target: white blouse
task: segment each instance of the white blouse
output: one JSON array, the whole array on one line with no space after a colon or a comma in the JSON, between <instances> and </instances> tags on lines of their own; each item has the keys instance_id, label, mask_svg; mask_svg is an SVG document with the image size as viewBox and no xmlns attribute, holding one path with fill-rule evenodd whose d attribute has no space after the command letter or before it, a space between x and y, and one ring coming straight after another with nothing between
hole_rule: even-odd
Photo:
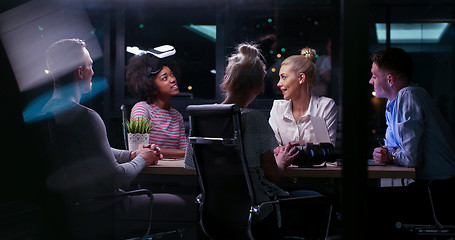
<instances>
[{"instance_id":1,"label":"white blouse","mask_svg":"<svg viewBox=\"0 0 455 240\"><path fill-rule=\"evenodd\" d=\"M279 144L283 146L290 142L314 142L314 138L313 127L311 123L311 117L320 117L324 118L328 131L331 142L334 146L336 141L337 121L337 108L334 100L326 97L319 97L312 95L307 112L296 121L295 120L292 113L291 102L293 100L275 100L270 113L269 123L274 132L276 138Z\"/></svg>"}]
</instances>

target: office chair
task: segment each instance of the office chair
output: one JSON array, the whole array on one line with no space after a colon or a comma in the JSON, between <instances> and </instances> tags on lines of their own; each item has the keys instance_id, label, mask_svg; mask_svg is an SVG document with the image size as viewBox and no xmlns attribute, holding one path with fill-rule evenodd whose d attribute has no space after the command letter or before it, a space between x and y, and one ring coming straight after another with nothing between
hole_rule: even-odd
<instances>
[{"instance_id":1,"label":"office chair","mask_svg":"<svg viewBox=\"0 0 455 240\"><path fill-rule=\"evenodd\" d=\"M51 113L44 113L43 120L28 125L30 132L41 145L42 155L46 161L39 163L46 165L45 172L48 189L46 195L47 209L50 215L47 223L51 233L51 238L90 239L95 238L110 239L119 238L115 234L116 226L122 226L122 222L126 219L119 219L115 217L114 209L112 204L107 208L103 203L112 203L122 198L127 197L141 195L148 195L150 199L148 220L146 232L138 233L125 232L119 237L134 237L139 235L143 238L150 237L151 225L153 198L153 193L146 189L140 189L128 191L118 191L99 195L89 199L85 199L81 200L74 197L76 195L71 187L63 189L57 189L50 187L49 183L54 180L51 176L55 171L64 168L64 161L61 157L54 117ZM65 178L65 174L59 174L58 180L64 182L58 184L65 186L71 186L71 179Z\"/></svg>"},{"instance_id":2,"label":"office chair","mask_svg":"<svg viewBox=\"0 0 455 240\"><path fill-rule=\"evenodd\" d=\"M124 144L126 150L128 150L128 134L126 125L126 121L130 119L131 106L127 106L124 104L123 103L120 107L122 115L122 120Z\"/></svg>"},{"instance_id":3,"label":"office chair","mask_svg":"<svg viewBox=\"0 0 455 240\"><path fill-rule=\"evenodd\" d=\"M455 237L455 197L449 193L455 186L455 179L446 180L435 180L429 181L426 187L430 206L433 224L413 224L397 222L396 224L396 228L415 233L420 236L447 237Z\"/></svg>"},{"instance_id":4,"label":"office chair","mask_svg":"<svg viewBox=\"0 0 455 240\"><path fill-rule=\"evenodd\" d=\"M302 235L307 239L325 239L328 233L332 205L329 198L325 196L285 198L266 202L257 202L247 163L244 156L241 129L241 115L239 107L233 104L209 104L205 105L191 105L187 107L190 122L189 141L193 149L193 155L202 193L197 197L197 201L200 205L200 224L205 234L212 239L255 239L252 230L252 224L264 205L271 205L281 213L282 218L288 220L292 217L300 217L295 221L300 221L308 215L298 209L302 207L306 209L313 209L323 206L323 213L319 212L324 218L313 218L307 221L303 220L300 228L294 230L291 234ZM303 224L307 224L313 231L308 231ZM296 212L300 216L293 216ZM306 232L299 233L302 230Z\"/></svg>"}]
</instances>

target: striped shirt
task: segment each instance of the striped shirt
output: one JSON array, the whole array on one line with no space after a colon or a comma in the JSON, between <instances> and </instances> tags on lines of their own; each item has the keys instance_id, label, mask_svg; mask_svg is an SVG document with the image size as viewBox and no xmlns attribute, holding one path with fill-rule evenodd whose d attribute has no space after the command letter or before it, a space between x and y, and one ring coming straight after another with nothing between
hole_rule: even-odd
<instances>
[{"instance_id":1,"label":"striped shirt","mask_svg":"<svg viewBox=\"0 0 455 240\"><path fill-rule=\"evenodd\" d=\"M185 129L182 115L176 110L172 108L169 110L165 110L160 108L154 104L147 104L144 100L135 104L131 112L131 120L135 119L136 120L140 118L146 118L152 120L152 126L154 126L150 132L150 144L155 143L158 147L165 148L178 149L185 150L187 145L187 139L185 133Z\"/></svg>"}]
</instances>

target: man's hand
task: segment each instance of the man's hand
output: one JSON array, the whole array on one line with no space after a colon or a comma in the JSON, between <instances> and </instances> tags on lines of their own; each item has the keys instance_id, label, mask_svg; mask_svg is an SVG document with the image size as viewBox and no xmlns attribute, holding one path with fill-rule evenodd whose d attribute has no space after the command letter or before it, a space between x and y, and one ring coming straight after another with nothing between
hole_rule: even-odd
<instances>
[{"instance_id":1,"label":"man's hand","mask_svg":"<svg viewBox=\"0 0 455 240\"><path fill-rule=\"evenodd\" d=\"M387 148L379 147L378 147L374 149L372 156L373 156L373 160L377 163L392 163L392 157L390 153Z\"/></svg>"},{"instance_id":2,"label":"man's hand","mask_svg":"<svg viewBox=\"0 0 455 240\"><path fill-rule=\"evenodd\" d=\"M137 151L135 150L136 151L131 151L130 154L130 160L133 160L137 155Z\"/></svg>"},{"instance_id":3,"label":"man's hand","mask_svg":"<svg viewBox=\"0 0 455 240\"><path fill-rule=\"evenodd\" d=\"M157 161L160 160L164 157L163 156L161 153L161 149L154 144L142 145L141 143L136 151L135 151L137 155L142 157L146 161L146 165L155 165L159 162Z\"/></svg>"}]
</instances>

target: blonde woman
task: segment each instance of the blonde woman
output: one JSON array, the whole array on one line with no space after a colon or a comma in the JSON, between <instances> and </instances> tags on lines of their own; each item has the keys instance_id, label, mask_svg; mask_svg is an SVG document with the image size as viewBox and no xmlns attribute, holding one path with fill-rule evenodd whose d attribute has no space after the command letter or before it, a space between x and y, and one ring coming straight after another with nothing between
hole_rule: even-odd
<instances>
[{"instance_id":1,"label":"blonde woman","mask_svg":"<svg viewBox=\"0 0 455 240\"><path fill-rule=\"evenodd\" d=\"M314 138L313 127L311 121L311 117L322 117L325 121L329 134L330 142L335 145L336 138L337 116L337 109L334 100L326 97L320 97L311 94L311 90L315 85L317 81L317 70L313 61L316 55L316 50L309 48L303 48L300 55L294 55L287 58L282 62L279 74L280 79L277 85L280 89L284 98L283 100L275 100L270 113L269 123L275 134L276 139L281 146L291 143L297 142L300 144L314 142Z\"/></svg>"},{"instance_id":2,"label":"blonde woman","mask_svg":"<svg viewBox=\"0 0 455 240\"><path fill-rule=\"evenodd\" d=\"M307 190L302 190L294 191L290 193L275 185L283 175L284 171L293 161L298 154L297 150L294 145L289 144L279 150L274 154L273 150L279 147L273 132L262 112L251 109L247 109L248 106L262 90L264 86L265 66L260 57L260 53L256 45L244 43L238 46L236 50L228 59L228 64L226 68L224 79L221 85L225 98L222 104L235 104L241 107L241 123L242 127L245 156L250 172L256 195L258 202L267 201L290 196L299 196L320 195L319 193ZM255 218L252 227L255 238L260 239L274 239L273 235L279 233L276 225L277 215L271 213L275 210L269 205L265 205L261 211L260 215ZM188 146L185 163L189 168L192 164L192 150Z\"/></svg>"},{"instance_id":3,"label":"blonde woman","mask_svg":"<svg viewBox=\"0 0 455 240\"><path fill-rule=\"evenodd\" d=\"M256 45L243 43L238 46L237 51L228 58L228 64L226 68L224 80L220 86L225 95L224 104L236 104L241 107L241 120L245 146L245 155L253 174L258 174L257 178L253 176L253 179L260 179L265 177L256 189L261 190L258 195L263 196L267 190L276 194L287 194L272 183L278 181L282 175L285 168L290 165L294 158L294 154L288 154L292 146L288 145L287 152L283 151L274 158L273 151L278 145L273 132L262 113L247 107L255 98L261 92L264 85L265 70L265 66L260 57L260 53ZM296 153L296 149L294 149L293 153Z\"/></svg>"}]
</instances>

